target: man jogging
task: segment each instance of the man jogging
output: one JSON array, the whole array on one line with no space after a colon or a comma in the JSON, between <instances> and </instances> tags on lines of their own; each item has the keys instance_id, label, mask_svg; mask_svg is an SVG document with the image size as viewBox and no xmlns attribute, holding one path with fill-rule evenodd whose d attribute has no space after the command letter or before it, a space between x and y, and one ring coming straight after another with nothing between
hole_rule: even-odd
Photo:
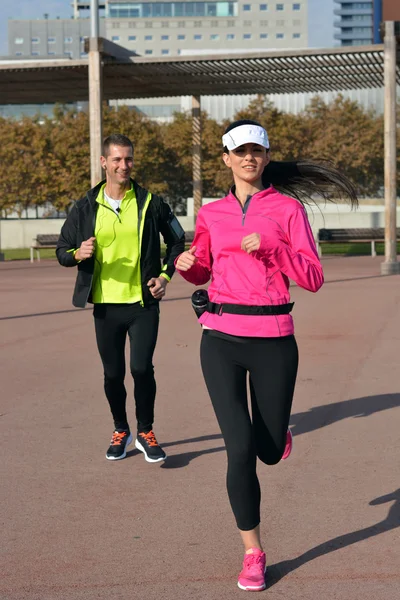
<instances>
[{"instance_id":1,"label":"man jogging","mask_svg":"<svg viewBox=\"0 0 400 600\"><path fill-rule=\"evenodd\" d=\"M125 135L115 134L104 139L101 161L106 177L73 206L62 228L56 252L59 263L67 267L77 266L78 270L73 299L73 306L84 308L88 302L92 302L97 343L104 370L104 387L114 421L114 432L105 457L110 460L123 459L126 455L126 448L133 440L126 413L125 362L124 350L127 334L130 342L130 369L133 376L137 426L136 447L143 452L147 462L159 462L166 459L166 455L156 440L153 430L156 385L152 360L157 338L159 319L159 303L174 272L174 261L184 249L184 232L169 206L159 197L146 190L130 177L133 166L133 144ZM160 232L166 244L166 254L161 268L160 253Z\"/></svg>"}]
</instances>

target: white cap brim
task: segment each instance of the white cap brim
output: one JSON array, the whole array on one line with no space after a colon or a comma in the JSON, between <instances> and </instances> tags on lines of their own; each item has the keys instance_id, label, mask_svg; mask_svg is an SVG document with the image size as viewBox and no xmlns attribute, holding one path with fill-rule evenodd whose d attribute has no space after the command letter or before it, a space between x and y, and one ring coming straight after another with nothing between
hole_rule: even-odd
<instances>
[{"instance_id":1,"label":"white cap brim","mask_svg":"<svg viewBox=\"0 0 400 600\"><path fill-rule=\"evenodd\" d=\"M232 150L247 143L252 143L257 144L269 149L269 139L266 130L262 127L254 125L243 124L233 129L224 135L223 134L222 140L223 146L230 150Z\"/></svg>"}]
</instances>

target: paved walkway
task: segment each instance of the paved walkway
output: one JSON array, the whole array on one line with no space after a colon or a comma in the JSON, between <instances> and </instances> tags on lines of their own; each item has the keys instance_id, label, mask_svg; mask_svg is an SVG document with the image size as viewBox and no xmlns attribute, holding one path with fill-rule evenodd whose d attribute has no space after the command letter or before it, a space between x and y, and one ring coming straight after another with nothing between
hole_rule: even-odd
<instances>
[{"instance_id":1,"label":"paved walkway","mask_svg":"<svg viewBox=\"0 0 400 600\"><path fill-rule=\"evenodd\" d=\"M162 305L162 321L155 361L158 386L156 434L170 456L164 466L150 465L134 449L125 460L113 464L103 457L113 428L102 389L102 371L95 344L91 311L73 309L70 302L75 272L45 260L40 265L24 262L0 263L0 338L2 527L0 600L233 600L246 594L235 587L242 558L241 546L225 492L226 456L200 373L198 353L200 330L188 301L193 288L176 276ZM400 585L399 525L400 521L399 459L400 349L400 277L380 277L380 258L325 258L326 284L316 296L294 287L295 315L301 362L292 420L295 448L288 462L270 468L260 465L263 538L269 566L269 587L262 597L279 600L398 600Z\"/></svg>"}]
</instances>

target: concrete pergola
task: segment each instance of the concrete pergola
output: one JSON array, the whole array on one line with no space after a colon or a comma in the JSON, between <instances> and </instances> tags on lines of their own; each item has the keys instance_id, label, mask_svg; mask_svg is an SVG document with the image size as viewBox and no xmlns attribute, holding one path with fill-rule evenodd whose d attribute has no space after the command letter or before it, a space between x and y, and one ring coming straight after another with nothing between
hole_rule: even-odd
<instances>
[{"instance_id":1,"label":"concrete pergola","mask_svg":"<svg viewBox=\"0 0 400 600\"><path fill-rule=\"evenodd\" d=\"M72 60L59 59L45 60L0 60L0 104L11 104L89 101L91 168L91 181L94 186L102 177L100 163L102 135L102 101L114 99L147 98L188 95L192 97L193 135L193 192L195 217L202 203L200 95L271 94L305 92L339 91L364 88L384 88L385 96L384 117L385 157L385 260L381 266L382 274L400 273L400 264L397 260L396 217L396 85L400 85L400 59L395 32L395 23L391 21L384 22L384 44L349 48L334 48L314 50L299 50L166 58L147 58L135 55L123 48L99 36L97 0L92 0L92 35L87 41L88 59Z\"/></svg>"}]
</instances>

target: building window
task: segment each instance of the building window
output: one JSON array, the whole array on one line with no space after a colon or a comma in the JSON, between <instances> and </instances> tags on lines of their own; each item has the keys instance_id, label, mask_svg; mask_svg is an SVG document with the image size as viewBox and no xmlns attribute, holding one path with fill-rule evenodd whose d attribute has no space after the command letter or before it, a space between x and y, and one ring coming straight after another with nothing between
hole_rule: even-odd
<instances>
[{"instance_id":1,"label":"building window","mask_svg":"<svg viewBox=\"0 0 400 600\"><path fill-rule=\"evenodd\" d=\"M250 27L252 26L252 22L251 21L247 21L247 20L243 22L243 26L246 27Z\"/></svg>"},{"instance_id":2,"label":"building window","mask_svg":"<svg viewBox=\"0 0 400 600\"><path fill-rule=\"evenodd\" d=\"M57 54L53 51L48 51L48 55L54 55Z\"/></svg>"},{"instance_id":3,"label":"building window","mask_svg":"<svg viewBox=\"0 0 400 600\"><path fill-rule=\"evenodd\" d=\"M40 53L37 51L32 51L32 56L38 56Z\"/></svg>"},{"instance_id":4,"label":"building window","mask_svg":"<svg viewBox=\"0 0 400 600\"><path fill-rule=\"evenodd\" d=\"M251 9L251 5L249 4L244 4L243 7L243 11L250 11Z\"/></svg>"},{"instance_id":5,"label":"building window","mask_svg":"<svg viewBox=\"0 0 400 600\"><path fill-rule=\"evenodd\" d=\"M161 27L164 28L168 28L169 26L169 22L161 22Z\"/></svg>"},{"instance_id":6,"label":"building window","mask_svg":"<svg viewBox=\"0 0 400 600\"><path fill-rule=\"evenodd\" d=\"M66 55L72 57L72 51L68 50L69 51L64 51L64 55Z\"/></svg>"},{"instance_id":7,"label":"building window","mask_svg":"<svg viewBox=\"0 0 400 600\"><path fill-rule=\"evenodd\" d=\"M282 3L278 3L277 5L276 3L276 10L279 11L283 11L284 9L284 5Z\"/></svg>"},{"instance_id":8,"label":"building window","mask_svg":"<svg viewBox=\"0 0 400 600\"><path fill-rule=\"evenodd\" d=\"M202 21L194 21L194 27L200 28L201 26L202 28Z\"/></svg>"},{"instance_id":9,"label":"building window","mask_svg":"<svg viewBox=\"0 0 400 600\"><path fill-rule=\"evenodd\" d=\"M145 52L146 55L151 55L153 52L153 50L146 49Z\"/></svg>"},{"instance_id":10,"label":"building window","mask_svg":"<svg viewBox=\"0 0 400 600\"><path fill-rule=\"evenodd\" d=\"M195 34L194 36L194 40L200 40L202 39L202 35L200 34Z\"/></svg>"},{"instance_id":11,"label":"building window","mask_svg":"<svg viewBox=\"0 0 400 600\"><path fill-rule=\"evenodd\" d=\"M120 27L120 23L116 22L115 22L113 23L112 24L112 29L119 29Z\"/></svg>"},{"instance_id":12,"label":"building window","mask_svg":"<svg viewBox=\"0 0 400 600\"><path fill-rule=\"evenodd\" d=\"M128 25L129 28L136 28L136 23L134 22L129 22Z\"/></svg>"},{"instance_id":13,"label":"building window","mask_svg":"<svg viewBox=\"0 0 400 600\"><path fill-rule=\"evenodd\" d=\"M120 40L120 36L112 36L111 40L112 38L112 42L113 41L115 42Z\"/></svg>"},{"instance_id":14,"label":"building window","mask_svg":"<svg viewBox=\"0 0 400 600\"><path fill-rule=\"evenodd\" d=\"M301 35L300 33L293 33L293 39L298 39L302 36Z\"/></svg>"},{"instance_id":15,"label":"building window","mask_svg":"<svg viewBox=\"0 0 400 600\"><path fill-rule=\"evenodd\" d=\"M17 56L22 56L22 52L19 51L14 54Z\"/></svg>"},{"instance_id":16,"label":"building window","mask_svg":"<svg viewBox=\"0 0 400 600\"><path fill-rule=\"evenodd\" d=\"M268 27L269 23L268 20L261 20L260 22L260 26L263 27Z\"/></svg>"},{"instance_id":17,"label":"building window","mask_svg":"<svg viewBox=\"0 0 400 600\"><path fill-rule=\"evenodd\" d=\"M243 35L243 39L251 39L252 36L250 35L252 34L246 33L244 34Z\"/></svg>"},{"instance_id":18,"label":"building window","mask_svg":"<svg viewBox=\"0 0 400 600\"><path fill-rule=\"evenodd\" d=\"M219 40L220 37L219 34L211 34L210 37L210 39L214 41Z\"/></svg>"},{"instance_id":19,"label":"building window","mask_svg":"<svg viewBox=\"0 0 400 600\"><path fill-rule=\"evenodd\" d=\"M48 43L54 43L56 42L56 38L54 37L48 37Z\"/></svg>"},{"instance_id":20,"label":"building window","mask_svg":"<svg viewBox=\"0 0 400 600\"><path fill-rule=\"evenodd\" d=\"M146 40L144 41L150 41L154 38L153 37L152 35L146 35L144 39Z\"/></svg>"},{"instance_id":21,"label":"building window","mask_svg":"<svg viewBox=\"0 0 400 600\"><path fill-rule=\"evenodd\" d=\"M282 33L277 33L276 35L276 39L282 39L284 38L284 34Z\"/></svg>"},{"instance_id":22,"label":"building window","mask_svg":"<svg viewBox=\"0 0 400 600\"><path fill-rule=\"evenodd\" d=\"M295 19L297 20L293 20L293 26L300 26L301 24L301 20Z\"/></svg>"},{"instance_id":23,"label":"building window","mask_svg":"<svg viewBox=\"0 0 400 600\"><path fill-rule=\"evenodd\" d=\"M296 11L300 10L300 3L294 3L293 6L293 10Z\"/></svg>"},{"instance_id":24,"label":"building window","mask_svg":"<svg viewBox=\"0 0 400 600\"><path fill-rule=\"evenodd\" d=\"M260 39L266 39L268 38L268 34L266 33L261 33L260 35Z\"/></svg>"},{"instance_id":25,"label":"building window","mask_svg":"<svg viewBox=\"0 0 400 600\"><path fill-rule=\"evenodd\" d=\"M15 38L15 43L16 45L20 45L24 43L24 39L20 37L19 38Z\"/></svg>"},{"instance_id":26,"label":"building window","mask_svg":"<svg viewBox=\"0 0 400 600\"><path fill-rule=\"evenodd\" d=\"M67 36L69 37L65 37L64 39L64 43L72 43L73 39L74 38Z\"/></svg>"},{"instance_id":27,"label":"building window","mask_svg":"<svg viewBox=\"0 0 400 600\"><path fill-rule=\"evenodd\" d=\"M167 55L169 54L169 50L167 49L162 49L161 54L163 55Z\"/></svg>"},{"instance_id":28,"label":"building window","mask_svg":"<svg viewBox=\"0 0 400 600\"><path fill-rule=\"evenodd\" d=\"M235 39L235 34L227 34L226 37L227 40L231 40Z\"/></svg>"},{"instance_id":29,"label":"building window","mask_svg":"<svg viewBox=\"0 0 400 600\"><path fill-rule=\"evenodd\" d=\"M283 20L277 20L276 22L276 26L281 27L285 25L285 21Z\"/></svg>"},{"instance_id":30,"label":"building window","mask_svg":"<svg viewBox=\"0 0 400 600\"><path fill-rule=\"evenodd\" d=\"M181 34L177 36L177 39L180 40L185 40L185 35L184 35Z\"/></svg>"},{"instance_id":31,"label":"building window","mask_svg":"<svg viewBox=\"0 0 400 600\"><path fill-rule=\"evenodd\" d=\"M162 34L161 39L165 41L165 40L169 40L169 35L163 35Z\"/></svg>"},{"instance_id":32,"label":"building window","mask_svg":"<svg viewBox=\"0 0 400 600\"><path fill-rule=\"evenodd\" d=\"M153 22L151 21L147 21L149 22L145 22L145 27L148 28L152 28L153 26Z\"/></svg>"},{"instance_id":33,"label":"building window","mask_svg":"<svg viewBox=\"0 0 400 600\"><path fill-rule=\"evenodd\" d=\"M186 26L186 25L185 21L178 21L178 28L182 28Z\"/></svg>"},{"instance_id":34,"label":"building window","mask_svg":"<svg viewBox=\"0 0 400 600\"><path fill-rule=\"evenodd\" d=\"M260 11L267 11L268 9L268 5L266 4L260 4Z\"/></svg>"},{"instance_id":35,"label":"building window","mask_svg":"<svg viewBox=\"0 0 400 600\"><path fill-rule=\"evenodd\" d=\"M235 27L235 21L230 20L228 21L227 22L227 26L230 27Z\"/></svg>"},{"instance_id":36,"label":"building window","mask_svg":"<svg viewBox=\"0 0 400 600\"><path fill-rule=\"evenodd\" d=\"M40 43L40 38L38 37L32 37L31 40L32 43L35 44Z\"/></svg>"},{"instance_id":37,"label":"building window","mask_svg":"<svg viewBox=\"0 0 400 600\"><path fill-rule=\"evenodd\" d=\"M129 36L128 37L128 41L134 41L136 40L136 36L135 35L131 35Z\"/></svg>"}]
</instances>

